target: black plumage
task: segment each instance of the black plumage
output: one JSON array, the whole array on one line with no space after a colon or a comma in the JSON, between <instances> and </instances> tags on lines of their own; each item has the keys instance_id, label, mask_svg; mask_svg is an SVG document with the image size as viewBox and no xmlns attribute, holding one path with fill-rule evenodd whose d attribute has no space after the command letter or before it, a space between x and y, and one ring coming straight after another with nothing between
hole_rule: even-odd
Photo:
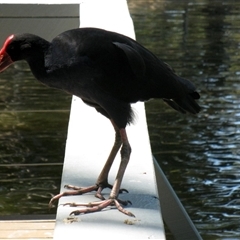
<instances>
[{"instance_id":1,"label":"black plumage","mask_svg":"<svg viewBox=\"0 0 240 240\"><path fill-rule=\"evenodd\" d=\"M94 108L103 115L111 120L116 132L116 140L112 151L103 170L98 179L94 189L97 191L97 196L103 199L100 191L105 187L112 187L107 180L108 173L117 152L122 145L121 155L122 161L124 166L120 166L120 183L116 180L109 198L111 200L104 200L100 205L100 210L108 202L115 201L116 206L122 178L130 156L131 148L128 142L125 129L126 125L132 123L134 115L130 104L139 101L146 101L152 98L161 98L170 106L174 109L182 113L188 112L195 114L199 112L201 107L194 101L200 97L196 90L194 85L188 80L180 77L171 69L171 67L159 59L152 53L135 41L125 36L116 33L94 28L81 28L67 31L59 35L49 42L38 36L30 34L18 34L10 36L6 41L0 52L0 73L4 70L12 63L19 60L26 60L28 63L33 74L39 81L48 86L60 89L77 96L81 98L85 103ZM60 194L51 200L57 200L60 196L79 193L82 194L81 190L78 190ZM127 214L132 215L122 208L121 210ZM93 209L84 212L93 211Z\"/></svg>"}]
</instances>

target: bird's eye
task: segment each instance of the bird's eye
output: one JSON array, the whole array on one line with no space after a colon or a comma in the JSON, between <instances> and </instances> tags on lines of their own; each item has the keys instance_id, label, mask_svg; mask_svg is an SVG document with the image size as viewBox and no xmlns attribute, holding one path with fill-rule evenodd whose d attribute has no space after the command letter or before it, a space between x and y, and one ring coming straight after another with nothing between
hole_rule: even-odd
<instances>
[{"instance_id":1,"label":"bird's eye","mask_svg":"<svg viewBox=\"0 0 240 240\"><path fill-rule=\"evenodd\" d=\"M14 46L13 45L9 45L7 48L7 50L11 50L10 51L14 50Z\"/></svg>"}]
</instances>

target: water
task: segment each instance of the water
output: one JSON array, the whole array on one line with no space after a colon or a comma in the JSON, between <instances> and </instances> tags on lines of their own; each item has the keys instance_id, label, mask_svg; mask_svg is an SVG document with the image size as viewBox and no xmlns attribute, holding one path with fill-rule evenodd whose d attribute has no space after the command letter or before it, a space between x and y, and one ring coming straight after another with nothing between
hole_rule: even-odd
<instances>
[{"instance_id":1,"label":"water","mask_svg":"<svg viewBox=\"0 0 240 240\"><path fill-rule=\"evenodd\" d=\"M155 1L150 4L140 1L138 5L139 9L135 9L136 26L138 40L175 68L176 73L192 80L200 91L201 95L200 103L203 109L199 116L180 115L167 107L159 100L155 100L146 104L147 108L148 123L153 153L169 179L172 185L199 231L204 239L239 239L240 195L239 164L240 164L239 147L240 102L239 97L240 89L239 74L239 36L240 25L239 18L240 4L236 1L212 1Z\"/></svg>"},{"instance_id":2,"label":"water","mask_svg":"<svg viewBox=\"0 0 240 240\"><path fill-rule=\"evenodd\" d=\"M182 115L171 109L158 99L146 103L148 123L153 153L204 239L240 239L239 219L240 215L240 127L240 69L239 65L240 19L240 3L231 0L223 1L202 0L198 1L163 1L129 0L130 11L135 24L137 40L152 51L159 57L170 64L178 74L193 81L199 90L201 95L200 104L202 108L202 112L196 116ZM32 75L25 64L19 64L0 75L0 207L2 215L13 214L40 214L49 213L47 206L50 195L58 193L59 189L69 113L70 97L64 93L44 87L32 79Z\"/></svg>"},{"instance_id":3,"label":"water","mask_svg":"<svg viewBox=\"0 0 240 240\"><path fill-rule=\"evenodd\" d=\"M51 196L58 193L61 179L62 161L64 153L71 97L59 91L47 88L34 80L32 75L26 63L18 63L1 75L0 82L0 176L0 205L1 215L18 214L44 214L49 213L48 208L48 201ZM57 210L53 209L50 213L54 213Z\"/></svg>"}]
</instances>

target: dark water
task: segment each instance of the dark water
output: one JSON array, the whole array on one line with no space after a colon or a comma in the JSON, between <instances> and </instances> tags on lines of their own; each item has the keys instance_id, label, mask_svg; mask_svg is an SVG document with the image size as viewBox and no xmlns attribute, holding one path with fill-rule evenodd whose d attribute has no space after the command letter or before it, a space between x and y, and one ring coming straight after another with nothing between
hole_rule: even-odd
<instances>
[{"instance_id":1,"label":"dark water","mask_svg":"<svg viewBox=\"0 0 240 240\"><path fill-rule=\"evenodd\" d=\"M153 153L168 177L172 185L204 239L240 239L240 140L240 68L239 64L240 20L240 1L208 1L154 1L149 4L132 1L132 5L138 7L133 12L138 40L175 68L176 73L192 80L200 91L201 95L200 103L203 109L198 116L181 115L166 107L161 101L156 100L146 103L149 129Z\"/></svg>"},{"instance_id":2,"label":"dark water","mask_svg":"<svg viewBox=\"0 0 240 240\"><path fill-rule=\"evenodd\" d=\"M71 96L65 94L61 92L46 87L35 81L26 63L17 63L7 71L1 74L0 79L0 179L0 209L1 215L20 214L41 214L52 213L56 210L48 211L48 201L52 194L56 194L59 190L61 178L62 164L64 153Z\"/></svg>"},{"instance_id":3,"label":"dark water","mask_svg":"<svg viewBox=\"0 0 240 240\"><path fill-rule=\"evenodd\" d=\"M203 109L199 116L182 115L169 108L161 100L154 100L146 103L149 129L153 153L204 239L240 239L240 110L240 10L240 1L219 1L206 0L196 1L163 1L129 0L130 11L135 24L137 40L173 67L178 74L193 81L199 90L201 95L200 103ZM1 215L18 214L49 214L47 206L50 196L57 193L59 189L71 97L58 91L46 88L33 80L26 64L19 64L0 75L0 207Z\"/></svg>"}]
</instances>

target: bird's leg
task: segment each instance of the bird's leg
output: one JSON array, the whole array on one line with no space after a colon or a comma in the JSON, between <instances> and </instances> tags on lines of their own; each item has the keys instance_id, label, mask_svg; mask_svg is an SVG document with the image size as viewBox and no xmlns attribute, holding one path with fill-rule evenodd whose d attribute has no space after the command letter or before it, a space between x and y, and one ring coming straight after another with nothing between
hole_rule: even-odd
<instances>
[{"instance_id":1,"label":"bird's leg","mask_svg":"<svg viewBox=\"0 0 240 240\"><path fill-rule=\"evenodd\" d=\"M104 188L108 188L112 189L113 186L112 185L108 183L108 175L115 158L117 153L119 150L122 143L120 132L113 121L111 121L113 126L115 130L115 141L113 147L107 160L101 172L98 177L96 185L99 187L95 196L103 200L104 198L101 193ZM129 192L125 189L120 189L120 193L125 192Z\"/></svg>"},{"instance_id":2,"label":"bird's leg","mask_svg":"<svg viewBox=\"0 0 240 240\"><path fill-rule=\"evenodd\" d=\"M121 155L121 161L119 169L113 186L110 194L109 199L103 200L99 202L83 204L79 204L71 205L72 206L85 206L88 208L85 208L73 211L71 214L78 215L82 213L86 213L99 211L109 206L115 205L119 211L129 216L134 216L132 213L124 209L120 204L121 203L126 206L128 202L123 202L118 200L118 195L120 191L120 188L124 174L130 158L131 150L130 144L129 144L127 136L125 129L120 129L119 131L121 138L122 142Z\"/></svg>"},{"instance_id":3,"label":"bird's leg","mask_svg":"<svg viewBox=\"0 0 240 240\"><path fill-rule=\"evenodd\" d=\"M95 197L99 198L99 199L103 200L105 199L102 194L102 190L105 188L109 188L112 189L112 185L108 183L108 175L115 158L116 155L119 150L121 145L122 145L121 137L119 131L114 126L115 130L115 141L111 151L107 160L101 172L98 177L96 184L92 186L84 188L70 185L67 185L64 187L75 191L74 194L75 195L80 195L87 192L93 191L95 190L96 192ZM121 192L127 192L127 190L125 189L121 189ZM67 192L70 193L72 195L73 192L69 191Z\"/></svg>"},{"instance_id":4,"label":"bird's leg","mask_svg":"<svg viewBox=\"0 0 240 240\"><path fill-rule=\"evenodd\" d=\"M107 160L97 180L96 184L89 187L79 187L71 185L66 185L63 187L72 191L66 191L56 195L50 200L49 205L51 207L53 203L63 196L77 195L81 195L88 192L97 191L95 195L97 197L103 200L104 198L101 193L104 188L113 188L111 187L113 186L108 183L108 175L116 155L120 148L122 144L121 137L120 133L114 122L111 120L113 126L115 130L115 141L111 151ZM122 189L121 188L121 192L126 191L128 190Z\"/></svg>"},{"instance_id":5,"label":"bird's leg","mask_svg":"<svg viewBox=\"0 0 240 240\"><path fill-rule=\"evenodd\" d=\"M126 131L125 129L121 129L119 130L122 141L121 156L121 160L119 169L113 186L110 194L110 198L114 199L117 198L120 190L120 188L124 174L130 158L131 150L130 144L129 144L127 136Z\"/></svg>"}]
</instances>

